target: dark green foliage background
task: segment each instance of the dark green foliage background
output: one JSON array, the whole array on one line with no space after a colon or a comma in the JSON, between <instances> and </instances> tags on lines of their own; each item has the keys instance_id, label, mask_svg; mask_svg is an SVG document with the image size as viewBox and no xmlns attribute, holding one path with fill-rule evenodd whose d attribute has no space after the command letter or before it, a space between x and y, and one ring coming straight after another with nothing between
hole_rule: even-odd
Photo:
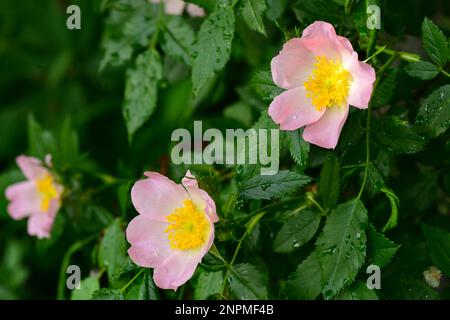
<instances>
[{"instance_id":1,"label":"dark green foliage background","mask_svg":"<svg viewBox=\"0 0 450 320\"><path fill-rule=\"evenodd\" d=\"M204 299L208 298L295 299L331 298L344 299L450 299L450 132L450 82L449 69L450 2L443 0L391 1L333 0L263 0L219 1L219 11L211 0L189 1L203 6L211 14L204 26L201 19L161 16L158 7L142 0L44 0L1 0L0 11L0 299L39 299L70 298L71 294L65 288L65 265L76 264L82 268L83 289L71 298L121 299ZM265 113L272 98L281 92L271 81L270 62L287 39L301 35L302 30L317 19L332 22L339 34L348 37L362 60L380 49L370 61L378 73L379 84L373 96L367 169L366 111L352 110L335 151L310 146L299 137L300 131L281 134L281 173L273 178L261 177L255 166L191 166L202 186L215 199L221 221L216 226L216 251L208 254L192 279L176 293L155 288L151 271L138 268L127 258L124 231L128 222L136 215L129 198L129 189L145 170L161 172L178 182L188 167L176 167L170 163L171 131L182 126L192 130L193 120L202 120L205 128L277 128ZM13 221L6 212L5 187L23 179L13 160L22 153L42 157L49 152L53 153L55 168L69 192L49 240L37 240L26 235L26 221ZM381 6L382 30L376 35L365 27L365 8L374 2ZM367 266L373 262L382 268L382 290L370 291L365 286ZM82 30L66 29L66 7L78 3L82 13ZM444 273L442 285L435 291L424 280L423 271L434 264ZM208 41L211 30L217 32L216 51ZM209 61L207 49L218 57ZM358 197L363 180L366 187ZM233 259L238 242L242 245Z\"/></svg>"}]
</instances>

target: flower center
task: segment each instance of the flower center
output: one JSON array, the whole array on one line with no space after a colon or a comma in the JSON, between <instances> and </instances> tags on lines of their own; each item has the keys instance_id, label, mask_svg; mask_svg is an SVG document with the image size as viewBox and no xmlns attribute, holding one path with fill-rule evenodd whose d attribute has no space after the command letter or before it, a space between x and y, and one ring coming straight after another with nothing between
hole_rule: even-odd
<instances>
[{"instance_id":1,"label":"flower center","mask_svg":"<svg viewBox=\"0 0 450 320\"><path fill-rule=\"evenodd\" d=\"M171 249L185 250L198 248L204 244L207 240L209 232L209 223L205 216L205 214L198 211L194 203L190 200L185 200L183 208L177 208L169 215L166 218L169 223L169 225L165 231L168 235L170 242Z\"/></svg>"},{"instance_id":2,"label":"flower center","mask_svg":"<svg viewBox=\"0 0 450 320\"><path fill-rule=\"evenodd\" d=\"M307 97L311 99L314 106L319 110L325 107L340 106L344 105L346 103L351 81L351 74L343 67L341 62L331 60L324 56L317 56L316 59L315 68L304 85L307 92Z\"/></svg>"},{"instance_id":3,"label":"flower center","mask_svg":"<svg viewBox=\"0 0 450 320\"><path fill-rule=\"evenodd\" d=\"M49 208L51 200L52 200L58 196L58 194L53 183L53 178L50 174L46 174L45 176L37 180L36 181L36 186L37 190L40 195L41 199L40 207L43 212L46 212Z\"/></svg>"}]
</instances>

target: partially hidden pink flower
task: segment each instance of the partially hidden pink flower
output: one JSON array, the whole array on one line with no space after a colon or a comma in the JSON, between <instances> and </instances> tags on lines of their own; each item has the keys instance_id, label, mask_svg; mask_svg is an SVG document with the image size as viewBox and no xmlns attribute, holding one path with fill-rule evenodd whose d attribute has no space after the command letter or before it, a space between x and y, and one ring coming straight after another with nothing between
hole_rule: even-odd
<instances>
[{"instance_id":1,"label":"partially hidden pink flower","mask_svg":"<svg viewBox=\"0 0 450 320\"><path fill-rule=\"evenodd\" d=\"M20 182L12 185L7 188L5 192L6 197L10 202L7 209L10 216L16 220L22 219L28 216L28 234L40 238L46 238L50 237L50 233L57 213L61 205L61 197L63 190L63 186L57 183L55 177L38 159L21 155L16 158L16 162L27 179L26 181ZM47 167L51 166L51 159L49 155L46 158Z\"/></svg>"},{"instance_id":2,"label":"partially hidden pink flower","mask_svg":"<svg viewBox=\"0 0 450 320\"><path fill-rule=\"evenodd\" d=\"M186 4L184 1L180 0L149 0L153 3L159 3L163 2L165 7L164 6L165 13L169 14L170 15L181 15L186 7L186 9L189 15L193 17L203 17L205 14L205 10L200 7L194 4Z\"/></svg>"},{"instance_id":3,"label":"partially hidden pink flower","mask_svg":"<svg viewBox=\"0 0 450 320\"><path fill-rule=\"evenodd\" d=\"M333 26L326 22L316 21L304 30L301 38L294 38L285 43L280 53L271 62L272 77L276 85L287 90L274 99L269 108L269 115L279 125L281 130L295 130L305 126L303 134L304 140L324 148L335 148L349 111L349 105L362 109L367 108L373 89L373 84L376 78L374 69L369 65L358 60L358 55L347 38L337 35Z\"/></svg>"},{"instance_id":4,"label":"partially hidden pink flower","mask_svg":"<svg viewBox=\"0 0 450 320\"><path fill-rule=\"evenodd\" d=\"M191 278L197 266L213 244L215 228L214 223L218 221L215 204L208 194L198 186L197 181L188 170L180 185L162 175L154 172L145 172L147 179L141 180L135 183L131 191L132 202L139 214L129 224L126 231L127 239L131 246L128 251L129 256L137 265L154 269L153 277L156 285L161 288L175 290Z\"/></svg>"}]
</instances>

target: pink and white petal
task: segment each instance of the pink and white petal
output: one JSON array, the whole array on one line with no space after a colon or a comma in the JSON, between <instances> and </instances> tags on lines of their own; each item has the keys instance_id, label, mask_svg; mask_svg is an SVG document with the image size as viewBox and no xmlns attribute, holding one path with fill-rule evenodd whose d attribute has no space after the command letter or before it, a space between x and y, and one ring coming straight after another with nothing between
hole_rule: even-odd
<instances>
[{"instance_id":1,"label":"pink and white petal","mask_svg":"<svg viewBox=\"0 0 450 320\"><path fill-rule=\"evenodd\" d=\"M165 5L165 12L170 15L180 15L183 13L185 5L184 1L180 0L166 0L164 1Z\"/></svg>"},{"instance_id":2,"label":"pink and white petal","mask_svg":"<svg viewBox=\"0 0 450 320\"><path fill-rule=\"evenodd\" d=\"M190 171L191 170L188 170L183 178L181 182L182 182L183 186L187 187L191 186L194 187L198 187L198 183L196 178L194 177Z\"/></svg>"},{"instance_id":3,"label":"pink and white petal","mask_svg":"<svg viewBox=\"0 0 450 320\"><path fill-rule=\"evenodd\" d=\"M23 155L16 157L16 162L27 179L32 180L38 179L44 176L48 173L47 169L43 167L41 161L36 158L32 157L28 157Z\"/></svg>"},{"instance_id":4,"label":"pink and white petal","mask_svg":"<svg viewBox=\"0 0 450 320\"><path fill-rule=\"evenodd\" d=\"M169 224L153 220L145 215L139 215L130 221L126 230L127 241L132 245L128 250L128 254L133 261L140 266L154 268L159 266L171 255L173 250L170 248L170 244L167 233L165 231Z\"/></svg>"},{"instance_id":5,"label":"pink and white petal","mask_svg":"<svg viewBox=\"0 0 450 320\"><path fill-rule=\"evenodd\" d=\"M282 49L278 55L271 60L271 70L274 83L279 87L286 89L292 89L303 85L304 82L307 81L314 67L315 59L311 52L304 46L302 40L299 38L294 38L285 43Z\"/></svg>"},{"instance_id":6,"label":"pink and white petal","mask_svg":"<svg viewBox=\"0 0 450 320\"><path fill-rule=\"evenodd\" d=\"M216 207L215 203L208 193L201 189L197 187L193 186L188 186L190 187L186 187L187 192L189 196L196 206L198 210L206 213L211 221L215 223L219 221L219 218L216 211Z\"/></svg>"},{"instance_id":7,"label":"pink and white petal","mask_svg":"<svg viewBox=\"0 0 450 320\"><path fill-rule=\"evenodd\" d=\"M343 37L336 35L334 27L330 23L321 21L316 21L305 29L302 34L302 41L305 47L309 49L315 56L324 56L334 60L341 60L346 59L353 53L353 49L348 40Z\"/></svg>"},{"instance_id":8,"label":"pink and white petal","mask_svg":"<svg viewBox=\"0 0 450 320\"><path fill-rule=\"evenodd\" d=\"M373 85L376 79L376 74L374 69L368 64L364 62L359 61L356 51L348 61L345 67L351 73L352 77L352 83L349 92L349 96L348 100L349 104L355 107L362 109L367 109L372 93L373 89Z\"/></svg>"},{"instance_id":9,"label":"pink and white petal","mask_svg":"<svg viewBox=\"0 0 450 320\"><path fill-rule=\"evenodd\" d=\"M25 181L14 184L10 186L6 189L5 194L6 198L11 201L7 208L8 212L12 218L16 220L21 219L31 214L40 212L40 208L41 200L35 184L33 181Z\"/></svg>"},{"instance_id":10,"label":"pink and white petal","mask_svg":"<svg viewBox=\"0 0 450 320\"><path fill-rule=\"evenodd\" d=\"M35 213L37 214L32 214L28 220L28 227L27 227L29 235L36 236L40 239L45 238L49 238L50 236L50 232L52 228L54 221L54 217L52 217L44 213Z\"/></svg>"},{"instance_id":11,"label":"pink and white petal","mask_svg":"<svg viewBox=\"0 0 450 320\"><path fill-rule=\"evenodd\" d=\"M204 9L194 4L188 4L187 7L187 12L188 12L190 16L195 17L201 17L205 16L205 12Z\"/></svg>"},{"instance_id":12,"label":"pink and white petal","mask_svg":"<svg viewBox=\"0 0 450 320\"><path fill-rule=\"evenodd\" d=\"M325 108L327 109L325 113L321 119L315 123L308 125L304 130L303 135L303 139L315 145L325 148L330 149L334 149L338 142L341 131L344 125L347 118L348 112L348 106L343 107L337 107Z\"/></svg>"},{"instance_id":13,"label":"pink and white petal","mask_svg":"<svg viewBox=\"0 0 450 320\"><path fill-rule=\"evenodd\" d=\"M311 99L307 98L304 86L288 90L276 97L270 105L268 112L273 121L280 125L281 130L295 130L304 126L315 122L319 120L325 112L325 108L318 110L311 104Z\"/></svg>"},{"instance_id":14,"label":"pink and white petal","mask_svg":"<svg viewBox=\"0 0 450 320\"><path fill-rule=\"evenodd\" d=\"M54 198L56 199L52 199L50 202L48 210L44 213L47 214L49 216L54 218L58 212L61 206L61 203L60 198Z\"/></svg>"},{"instance_id":15,"label":"pink and white petal","mask_svg":"<svg viewBox=\"0 0 450 320\"><path fill-rule=\"evenodd\" d=\"M132 188L131 193L132 202L137 211L141 214L147 215L153 219L164 222L166 221L166 216L173 212L177 208L183 207L183 201L188 198L188 194L182 186L175 183L166 177L158 173L152 172L146 172L145 175L149 178L136 182Z\"/></svg>"},{"instance_id":16,"label":"pink and white petal","mask_svg":"<svg viewBox=\"0 0 450 320\"><path fill-rule=\"evenodd\" d=\"M196 269L196 268L202 257L199 250L191 250L187 251L176 251L161 265L154 270L153 278L157 286L163 289L171 289L176 290L180 286L187 282L193 275Z\"/></svg>"}]
</instances>

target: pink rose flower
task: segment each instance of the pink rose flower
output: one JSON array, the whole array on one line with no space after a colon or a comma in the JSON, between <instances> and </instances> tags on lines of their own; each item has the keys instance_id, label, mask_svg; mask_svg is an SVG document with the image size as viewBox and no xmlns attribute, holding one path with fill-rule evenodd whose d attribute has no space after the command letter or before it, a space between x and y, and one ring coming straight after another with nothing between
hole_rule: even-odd
<instances>
[{"instance_id":1,"label":"pink rose flower","mask_svg":"<svg viewBox=\"0 0 450 320\"><path fill-rule=\"evenodd\" d=\"M171 15L181 15L186 7L186 9L190 16L195 17L203 17L205 14L205 10L200 7L194 4L187 4L187 7L185 2L181 0L149 0L153 3L159 3L164 2L165 9L165 13Z\"/></svg>"},{"instance_id":2,"label":"pink rose flower","mask_svg":"<svg viewBox=\"0 0 450 320\"><path fill-rule=\"evenodd\" d=\"M54 222L57 213L61 205L61 196L63 191L63 187L55 181L55 177L38 159L21 155L15 159L25 177L29 180L11 185L7 188L5 193L6 197L10 202L7 209L10 216L16 220L22 219L28 216L28 234L40 238L48 238ZM47 167L51 167L51 159L49 154L46 158Z\"/></svg>"},{"instance_id":3,"label":"pink rose flower","mask_svg":"<svg viewBox=\"0 0 450 320\"><path fill-rule=\"evenodd\" d=\"M134 218L129 224L126 231L128 241L131 245L128 251L129 256L137 265L155 269L153 276L156 285L163 289L171 289L175 290L191 278L197 266L213 244L214 236L214 223L218 221L215 204L208 194L199 188L196 180L188 170L181 184L177 184L161 174L153 172L146 172L147 179L141 180L135 183L131 191L132 203L140 215Z\"/></svg>"},{"instance_id":4,"label":"pink rose flower","mask_svg":"<svg viewBox=\"0 0 450 320\"><path fill-rule=\"evenodd\" d=\"M375 79L375 71L371 66L358 60L358 54L354 51L350 42L344 37L336 35L334 28L331 24L320 21L316 21L304 30L301 38L294 38L285 43L281 52L271 62L272 77L276 85L287 90L275 98L269 108L269 115L279 125L281 130L295 130L304 126L303 139L324 148L335 148L349 111L349 105L362 109L366 109L370 100Z\"/></svg>"}]
</instances>

